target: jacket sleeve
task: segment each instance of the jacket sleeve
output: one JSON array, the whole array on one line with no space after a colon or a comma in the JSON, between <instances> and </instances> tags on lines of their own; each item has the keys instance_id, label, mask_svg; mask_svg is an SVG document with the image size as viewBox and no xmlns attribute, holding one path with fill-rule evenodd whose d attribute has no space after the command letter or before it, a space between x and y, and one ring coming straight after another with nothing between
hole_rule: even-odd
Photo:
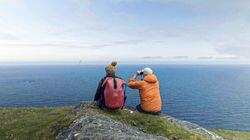
<instances>
[{"instance_id":1,"label":"jacket sleeve","mask_svg":"<svg viewBox=\"0 0 250 140\"><path fill-rule=\"evenodd\" d=\"M128 87L132 88L133 89L141 89L144 83L144 81L139 80L135 80L137 79L133 77L133 78L130 79L128 83Z\"/></svg>"},{"instance_id":2,"label":"jacket sleeve","mask_svg":"<svg viewBox=\"0 0 250 140\"><path fill-rule=\"evenodd\" d=\"M101 89L104 79L105 78L101 79L96 90L96 95L95 93L94 101L98 101L100 99L101 95Z\"/></svg>"}]
</instances>

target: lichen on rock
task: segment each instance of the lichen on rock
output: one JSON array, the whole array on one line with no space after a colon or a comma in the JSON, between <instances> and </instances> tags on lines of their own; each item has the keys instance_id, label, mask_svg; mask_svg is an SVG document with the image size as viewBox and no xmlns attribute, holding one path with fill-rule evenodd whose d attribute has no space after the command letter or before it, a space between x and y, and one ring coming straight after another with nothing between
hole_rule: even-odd
<instances>
[{"instance_id":1,"label":"lichen on rock","mask_svg":"<svg viewBox=\"0 0 250 140\"><path fill-rule=\"evenodd\" d=\"M126 140L127 139L139 139L137 140L154 139L166 140L168 139L164 137L151 135L143 132L143 131L136 127L121 123L121 122L113 120L110 118L101 114L87 113L79 119L74 122L74 123L70 125L70 127L59 134L56 138L56 140L73 140L94 139L98 139L96 140L103 139L122 140L122 139Z\"/></svg>"}]
</instances>

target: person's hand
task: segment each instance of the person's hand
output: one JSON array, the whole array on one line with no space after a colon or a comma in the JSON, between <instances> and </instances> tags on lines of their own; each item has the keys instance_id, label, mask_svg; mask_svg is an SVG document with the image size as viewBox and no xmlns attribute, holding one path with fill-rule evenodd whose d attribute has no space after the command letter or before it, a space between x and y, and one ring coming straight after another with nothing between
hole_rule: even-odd
<instances>
[{"instance_id":1,"label":"person's hand","mask_svg":"<svg viewBox=\"0 0 250 140\"><path fill-rule=\"evenodd\" d=\"M140 75L141 71L137 71L136 74L137 76Z\"/></svg>"},{"instance_id":2,"label":"person's hand","mask_svg":"<svg viewBox=\"0 0 250 140\"><path fill-rule=\"evenodd\" d=\"M136 77L140 75L140 71L136 71L136 72L133 77L136 78L138 78Z\"/></svg>"}]
</instances>

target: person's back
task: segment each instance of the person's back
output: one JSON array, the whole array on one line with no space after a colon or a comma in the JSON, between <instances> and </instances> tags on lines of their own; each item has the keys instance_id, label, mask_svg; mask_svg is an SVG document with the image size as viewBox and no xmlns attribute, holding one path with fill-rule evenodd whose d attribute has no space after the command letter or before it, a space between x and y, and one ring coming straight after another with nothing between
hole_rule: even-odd
<instances>
[{"instance_id":1,"label":"person's back","mask_svg":"<svg viewBox=\"0 0 250 140\"><path fill-rule=\"evenodd\" d=\"M115 67L117 63L116 62L112 62L112 64L107 66L105 69L106 73L106 75L105 77L101 79L97 88L95 96L94 101L98 102L99 107L102 108L115 109L119 109L123 108L125 101L126 98L125 93L126 84L124 80L123 79L118 77L115 75L116 69L116 67Z\"/></svg>"},{"instance_id":2,"label":"person's back","mask_svg":"<svg viewBox=\"0 0 250 140\"><path fill-rule=\"evenodd\" d=\"M161 111L161 100L159 88L159 83L154 73L143 78L143 81L145 81L141 89L140 88L141 98L141 106L143 110L150 112L157 112Z\"/></svg>"},{"instance_id":3,"label":"person's back","mask_svg":"<svg viewBox=\"0 0 250 140\"><path fill-rule=\"evenodd\" d=\"M136 77L139 75L132 77L128 83L128 86L133 89L139 89L140 96L141 100L141 103L138 107L137 105L137 110L139 111L151 113L159 113L161 112L162 104L159 87L159 83L157 77L151 72L152 73L144 74L144 78L141 80L136 80Z\"/></svg>"}]
</instances>

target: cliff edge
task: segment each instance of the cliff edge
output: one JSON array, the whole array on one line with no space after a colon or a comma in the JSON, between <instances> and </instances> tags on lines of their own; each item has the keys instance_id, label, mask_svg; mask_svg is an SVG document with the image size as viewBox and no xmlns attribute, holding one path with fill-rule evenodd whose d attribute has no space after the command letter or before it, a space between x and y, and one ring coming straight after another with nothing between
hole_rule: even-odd
<instances>
[{"instance_id":1,"label":"cliff edge","mask_svg":"<svg viewBox=\"0 0 250 140\"><path fill-rule=\"evenodd\" d=\"M0 140L12 140L16 139L21 140L34 140L41 139L52 140L56 139L59 140L64 139L68 140L81 139L158 139L181 140L201 140L222 139L222 137L229 140L249 140L250 136L250 132L244 132L228 130L214 129L208 130L197 125L196 124L181 120L168 116L157 116L142 114L135 111L132 111L126 108L122 110L114 111L98 109L93 103L85 102L75 106L46 107L40 108L0 108Z\"/></svg>"},{"instance_id":2,"label":"cliff edge","mask_svg":"<svg viewBox=\"0 0 250 140\"><path fill-rule=\"evenodd\" d=\"M84 102L74 108L70 113L74 115L80 114L81 117L76 120L67 128L62 131L56 136L56 140L71 140L94 139L142 139L161 139L159 140L178 139L223 139L222 137L196 124L189 122L181 120L168 116L155 116L143 114L136 112L130 110L126 108L123 110L114 111L106 110L99 110L93 103L89 102Z\"/></svg>"}]
</instances>

